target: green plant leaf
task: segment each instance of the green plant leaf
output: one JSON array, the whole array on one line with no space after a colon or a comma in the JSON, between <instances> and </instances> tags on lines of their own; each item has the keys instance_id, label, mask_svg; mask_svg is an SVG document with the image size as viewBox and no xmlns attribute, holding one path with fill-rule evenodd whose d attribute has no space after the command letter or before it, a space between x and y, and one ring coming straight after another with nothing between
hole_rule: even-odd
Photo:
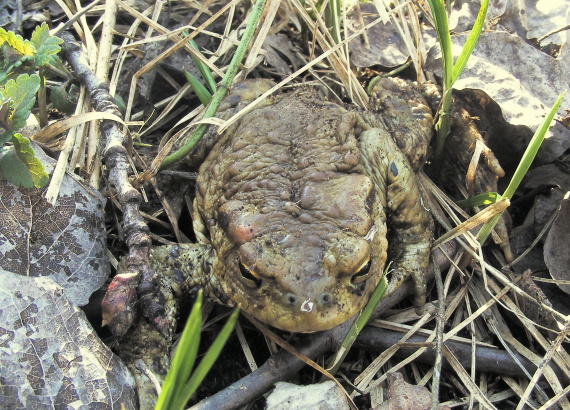
<instances>
[{"instance_id":1,"label":"green plant leaf","mask_svg":"<svg viewBox=\"0 0 570 410\"><path fill-rule=\"evenodd\" d=\"M492 192L488 193L484 193L456 202L457 205L462 208L470 208L478 206L485 206L493 204L497 202L502 197L496 192Z\"/></svg>"},{"instance_id":2,"label":"green plant leaf","mask_svg":"<svg viewBox=\"0 0 570 410\"><path fill-rule=\"evenodd\" d=\"M23 56L33 56L35 51L33 47L29 40L24 40L21 36L9 31L0 28L0 46L6 44L13 49Z\"/></svg>"},{"instance_id":3,"label":"green plant leaf","mask_svg":"<svg viewBox=\"0 0 570 410\"><path fill-rule=\"evenodd\" d=\"M50 100L54 107L61 112L70 115L74 113L77 106L78 100L78 93L69 95L66 90L64 85L59 85L61 86L52 87L50 95Z\"/></svg>"},{"instance_id":4,"label":"green plant leaf","mask_svg":"<svg viewBox=\"0 0 570 410\"><path fill-rule=\"evenodd\" d=\"M117 106L117 107L123 116L125 116L126 112L126 107L127 109L125 102L122 97L118 94L117 93L114 97L113 95L113 100ZM77 93L76 93L77 95L79 94Z\"/></svg>"},{"instance_id":5,"label":"green plant leaf","mask_svg":"<svg viewBox=\"0 0 570 410\"><path fill-rule=\"evenodd\" d=\"M510 182L503 195L505 197L511 199L531 165L542 143L554 117L562 102L565 92L560 94L544 120L535 132L525 151L517 168Z\"/></svg>"},{"instance_id":6,"label":"green plant leaf","mask_svg":"<svg viewBox=\"0 0 570 410\"><path fill-rule=\"evenodd\" d=\"M327 364L327 369L331 374L335 374L337 372L357 337L369 320L382 297L387 289L386 276L389 271L391 264L391 262L385 269L383 276L373 292L363 310L359 314L357 318L352 325L342 342L340 347L334 355L332 356Z\"/></svg>"},{"instance_id":7,"label":"green plant leaf","mask_svg":"<svg viewBox=\"0 0 570 410\"><path fill-rule=\"evenodd\" d=\"M239 69L240 65L251 42L261 17L267 0L255 0L247 25L242 37L223 78L213 97L211 102L206 109L202 118L205 119L212 117L215 113L222 99L226 96ZM159 168L159 170L165 169L178 161L188 154L204 134L208 127L207 124L201 123L196 127L191 135L183 146L175 152L164 159Z\"/></svg>"},{"instance_id":8,"label":"green plant leaf","mask_svg":"<svg viewBox=\"0 0 570 410\"><path fill-rule=\"evenodd\" d=\"M453 64L452 48L451 39L446 9L443 0L429 0L428 2L430 6L442 54L442 60L444 79L444 85L451 87Z\"/></svg>"},{"instance_id":9,"label":"green plant leaf","mask_svg":"<svg viewBox=\"0 0 570 410\"><path fill-rule=\"evenodd\" d=\"M49 179L49 175L45 171L42 163L36 156L35 151L31 145L30 140L17 133L12 137L12 142L14 145L14 149L15 153L29 171L29 172L35 188L40 188L46 185Z\"/></svg>"},{"instance_id":10,"label":"green plant leaf","mask_svg":"<svg viewBox=\"0 0 570 410\"><path fill-rule=\"evenodd\" d=\"M544 120L535 132L524 153L512 177L510 182L502 196L511 199L522 181L534 159L543 141L553 119L563 99L565 92L560 94ZM485 242L502 214L500 213L484 224L477 236L481 244Z\"/></svg>"},{"instance_id":11,"label":"green plant leaf","mask_svg":"<svg viewBox=\"0 0 570 410\"><path fill-rule=\"evenodd\" d=\"M7 127L4 131L0 133L0 144L3 144L11 138L13 133L19 129L24 127L29 116L36 98L36 94L40 85L40 78L37 74L30 75L26 74L22 74L14 80L9 80L2 89L0 87L0 93L4 101L10 100L9 112L7 118Z\"/></svg>"},{"instance_id":12,"label":"green plant leaf","mask_svg":"<svg viewBox=\"0 0 570 410\"><path fill-rule=\"evenodd\" d=\"M10 127L8 118L10 110L10 101L8 100L4 100L1 91L0 93L0 135L7 131Z\"/></svg>"},{"instance_id":13,"label":"green plant leaf","mask_svg":"<svg viewBox=\"0 0 570 410\"><path fill-rule=\"evenodd\" d=\"M194 365L200 341L202 292L201 290L198 295L186 324L181 338L178 345L177 350L163 384L162 391L157 400L155 410L165 410L173 409L173 403L180 394L183 387Z\"/></svg>"},{"instance_id":14,"label":"green plant leaf","mask_svg":"<svg viewBox=\"0 0 570 410\"><path fill-rule=\"evenodd\" d=\"M45 171L43 165L39 159L35 156L35 152L31 145L29 140L19 134L14 134L12 139L13 147L4 148L0 161L0 171L4 178L8 180L15 185L27 188L40 188L46 185L50 178Z\"/></svg>"},{"instance_id":15,"label":"green plant leaf","mask_svg":"<svg viewBox=\"0 0 570 410\"><path fill-rule=\"evenodd\" d=\"M204 356L188 381L183 388L180 395L174 405L174 408L184 409L187 402L203 380L214 364L234 328L239 315L239 309L236 308L231 315Z\"/></svg>"},{"instance_id":16,"label":"green plant leaf","mask_svg":"<svg viewBox=\"0 0 570 410\"><path fill-rule=\"evenodd\" d=\"M31 74L35 73L35 64L33 61L34 56L23 55L9 46L6 42L2 45L0 45L0 87L4 86L7 81L11 79L16 79L18 75L26 73Z\"/></svg>"},{"instance_id":17,"label":"green plant leaf","mask_svg":"<svg viewBox=\"0 0 570 410\"><path fill-rule=\"evenodd\" d=\"M453 67L452 84L458 79L466 64L466 63L477 43L483 28L484 23L488 7L488 0L483 0L474 25L462 50Z\"/></svg>"},{"instance_id":18,"label":"green plant leaf","mask_svg":"<svg viewBox=\"0 0 570 410\"><path fill-rule=\"evenodd\" d=\"M200 340L202 292L200 290L187 322L168 373L164 381L161 392L156 403L155 410L183 410L187 402L201 382L217 358L234 327L239 313L238 308L234 311L220 332L191 376L190 375L196 359Z\"/></svg>"},{"instance_id":19,"label":"green plant leaf","mask_svg":"<svg viewBox=\"0 0 570 410\"><path fill-rule=\"evenodd\" d=\"M13 146L2 148L2 155L0 158L0 175L6 180L17 186L21 186L27 188L34 188L34 183L28 170L24 163L20 160L16 154Z\"/></svg>"},{"instance_id":20,"label":"green plant leaf","mask_svg":"<svg viewBox=\"0 0 570 410\"><path fill-rule=\"evenodd\" d=\"M36 65L40 67L51 61L52 58L58 54L61 49L59 45L64 41L59 38L50 35L48 26L45 22L41 25L36 27L32 34L31 43L36 48L36 55L35 57Z\"/></svg>"},{"instance_id":21,"label":"green plant leaf","mask_svg":"<svg viewBox=\"0 0 570 410\"><path fill-rule=\"evenodd\" d=\"M211 100L212 96L203 84L194 76L190 73L188 71L184 70L185 77L193 90L204 106L207 106Z\"/></svg>"},{"instance_id":22,"label":"green plant leaf","mask_svg":"<svg viewBox=\"0 0 570 410\"><path fill-rule=\"evenodd\" d=\"M192 55L191 56L207 86L211 93L215 93L217 88L216 82L215 81L209 68L201 61ZM199 48L193 39L190 39L189 42L190 46L199 52Z\"/></svg>"},{"instance_id":23,"label":"green plant leaf","mask_svg":"<svg viewBox=\"0 0 570 410\"><path fill-rule=\"evenodd\" d=\"M452 91L453 77L453 59L451 39L446 9L443 0L428 0L434 21L442 56L443 82L443 92L441 104L438 113L439 117L435 127L437 132L436 147L436 158L435 162L436 170L436 175L439 171L443 158L443 150L449 129Z\"/></svg>"}]
</instances>

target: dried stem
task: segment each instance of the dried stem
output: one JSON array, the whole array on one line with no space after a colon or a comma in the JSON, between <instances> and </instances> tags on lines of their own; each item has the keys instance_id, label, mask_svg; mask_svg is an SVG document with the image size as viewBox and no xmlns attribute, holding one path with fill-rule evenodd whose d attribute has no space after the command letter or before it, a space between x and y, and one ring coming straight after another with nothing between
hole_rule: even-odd
<instances>
[{"instance_id":1,"label":"dried stem","mask_svg":"<svg viewBox=\"0 0 570 410\"><path fill-rule=\"evenodd\" d=\"M103 314L104 324L108 324L115 335L123 335L134 320L137 297L136 289L139 287L141 297L142 311L153 320L156 327L165 335L170 335L171 324L164 321L161 317L163 310L154 296L153 273L148 264L148 253L151 242L148 228L139 211L141 196L139 192L133 188L128 179L128 154L125 145L125 137L115 121L103 120L99 126L105 141L103 152L103 159L108 171L108 178L115 190L124 216L123 230L129 251L126 257L126 268L124 273L116 276L109 287L103 305ZM122 117L110 94L107 84L95 76L89 67L81 45L70 33L65 32L60 36L63 40L63 55L72 67L80 81L88 90L94 109L100 112L107 112Z\"/></svg>"},{"instance_id":2,"label":"dried stem","mask_svg":"<svg viewBox=\"0 0 570 410\"><path fill-rule=\"evenodd\" d=\"M436 352L433 372L431 398L431 409L434 410L438 409L439 399L439 392L442 364L442 357L443 339L445 323L445 295L443 283L441 276L441 272L439 270L435 272L435 279L438 297L438 303L436 315L437 326L436 339Z\"/></svg>"}]
</instances>

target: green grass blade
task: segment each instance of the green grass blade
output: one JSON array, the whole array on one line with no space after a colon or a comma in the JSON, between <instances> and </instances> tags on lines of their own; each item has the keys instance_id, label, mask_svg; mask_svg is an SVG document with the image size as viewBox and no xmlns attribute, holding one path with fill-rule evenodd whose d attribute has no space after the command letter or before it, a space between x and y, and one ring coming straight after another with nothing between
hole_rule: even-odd
<instances>
[{"instance_id":1,"label":"green grass blade","mask_svg":"<svg viewBox=\"0 0 570 410\"><path fill-rule=\"evenodd\" d=\"M200 73L206 84L211 93L215 93L217 88L216 83L212 74L209 68L203 62L196 58L192 54L192 58L196 65ZM198 47L194 40L195 39L190 39L189 42L190 46L196 50L199 51Z\"/></svg>"},{"instance_id":2,"label":"green grass blade","mask_svg":"<svg viewBox=\"0 0 570 410\"><path fill-rule=\"evenodd\" d=\"M477 43L483 28L488 6L488 0L483 0L476 20L473 27L463 48L453 67L452 84L459 78L474 48Z\"/></svg>"},{"instance_id":3,"label":"green grass blade","mask_svg":"<svg viewBox=\"0 0 570 410\"><path fill-rule=\"evenodd\" d=\"M543 141L553 119L560 105L565 94L563 91L559 96L541 125L538 127L525 151L521 160L508 186L502 196L511 199L526 174L536 155ZM482 243L487 239L494 227L500 216L499 214L483 225L478 234L479 242Z\"/></svg>"},{"instance_id":4,"label":"green grass blade","mask_svg":"<svg viewBox=\"0 0 570 410\"><path fill-rule=\"evenodd\" d=\"M195 362L199 345L201 326L201 317L202 291L199 291L196 301L186 324L175 355L162 387L162 391L157 400L155 410L174 410L173 404L183 391L184 385L190 374Z\"/></svg>"},{"instance_id":5,"label":"green grass blade","mask_svg":"<svg viewBox=\"0 0 570 410\"><path fill-rule=\"evenodd\" d=\"M443 94L438 121L435 126L437 132L436 153L436 162L435 160L436 169L439 170L443 157L443 151L446 138L449 131L450 119L449 115L451 107L451 95L453 80L453 59L451 39L449 28L447 15L444 2L441 0L428 0L431 10L442 55L443 83Z\"/></svg>"},{"instance_id":6,"label":"green grass blade","mask_svg":"<svg viewBox=\"0 0 570 410\"><path fill-rule=\"evenodd\" d=\"M212 117L215 113L221 101L228 92L252 39L260 19L267 0L256 0L242 38L229 65L225 75L215 93L203 116L203 120ZM207 124L199 124L194 131L184 146L164 159L158 170L163 170L185 157L194 147L208 128Z\"/></svg>"},{"instance_id":7,"label":"green grass blade","mask_svg":"<svg viewBox=\"0 0 570 410\"><path fill-rule=\"evenodd\" d=\"M496 192L491 192L489 193L485 193L481 194L462 200L456 202L457 205L462 208L471 208L479 206L487 206L496 203L502 197Z\"/></svg>"},{"instance_id":8,"label":"green grass blade","mask_svg":"<svg viewBox=\"0 0 570 410\"><path fill-rule=\"evenodd\" d=\"M507 197L511 199L534 159L543 141L547 131L550 127L550 125L560 105L565 94L563 91L559 96L546 117L534 134L509 184L502 197Z\"/></svg>"},{"instance_id":9,"label":"green grass blade","mask_svg":"<svg viewBox=\"0 0 570 410\"><path fill-rule=\"evenodd\" d=\"M200 100L203 105L206 106L211 102L212 96L203 84L194 76L190 73L184 69L184 74L188 82L197 96Z\"/></svg>"},{"instance_id":10,"label":"green grass blade","mask_svg":"<svg viewBox=\"0 0 570 410\"><path fill-rule=\"evenodd\" d=\"M442 12L445 13L445 8L444 6L442 10L442 2L437 0L430 0L428 1L431 11L432 17L434 21L436 32L440 33L439 32L440 22L444 17L446 20L446 16L442 16Z\"/></svg>"},{"instance_id":11,"label":"green grass blade","mask_svg":"<svg viewBox=\"0 0 570 410\"><path fill-rule=\"evenodd\" d=\"M331 374L335 374L345 358L358 335L369 320L376 307L387 289L387 284L385 279L389 266L388 266L366 305L352 325L344 339L339 349L333 357L327 369Z\"/></svg>"},{"instance_id":12,"label":"green grass blade","mask_svg":"<svg viewBox=\"0 0 570 410\"><path fill-rule=\"evenodd\" d=\"M483 225L479 231L477 235L477 237L479 241L479 243L483 244L487 239L493 230L495 226L499 220L502 214L502 212L494 216Z\"/></svg>"},{"instance_id":13,"label":"green grass blade","mask_svg":"<svg viewBox=\"0 0 570 410\"><path fill-rule=\"evenodd\" d=\"M444 86L451 86L451 82L453 70L453 60L451 39L447 15L444 2L441 0L429 0L429 4L431 9L442 54L442 60L444 79Z\"/></svg>"},{"instance_id":14,"label":"green grass blade","mask_svg":"<svg viewBox=\"0 0 570 410\"><path fill-rule=\"evenodd\" d=\"M181 406L176 408L183 409L187 402L203 380L215 362L234 328L239 314L239 309L236 308L227 321L193 373L190 379L184 386L182 394L177 399L174 406Z\"/></svg>"},{"instance_id":15,"label":"green grass blade","mask_svg":"<svg viewBox=\"0 0 570 410\"><path fill-rule=\"evenodd\" d=\"M325 9L325 22L326 26L330 29L331 35L336 45L340 42L340 28L341 4L341 0L331 0L327 2L327 6Z\"/></svg>"}]
</instances>

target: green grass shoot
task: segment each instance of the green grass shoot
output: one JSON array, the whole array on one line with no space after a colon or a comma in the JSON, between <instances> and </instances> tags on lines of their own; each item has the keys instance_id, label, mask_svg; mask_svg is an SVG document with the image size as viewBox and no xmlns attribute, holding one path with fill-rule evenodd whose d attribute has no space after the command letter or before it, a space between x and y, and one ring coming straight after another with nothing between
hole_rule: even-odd
<instances>
[{"instance_id":1,"label":"green grass shoot","mask_svg":"<svg viewBox=\"0 0 570 410\"><path fill-rule=\"evenodd\" d=\"M256 0L251 13L245 30L238 46L219 87L216 90L203 116L203 119L210 118L215 114L222 99L226 96L237 73L247 50L252 40L266 3L266 0ZM167 168L185 157L196 145L208 128L207 124L202 123L197 126L192 134L183 146L175 152L164 159L160 166L160 170Z\"/></svg>"},{"instance_id":2,"label":"green grass shoot","mask_svg":"<svg viewBox=\"0 0 570 410\"><path fill-rule=\"evenodd\" d=\"M390 263L386 268L384 273L380 281L376 287L366 305L352 325L341 344L341 346L337 352L330 359L327 370L332 374L335 374L346 357L351 347L359 334L366 325L385 292L387 288L387 284L385 278L390 267Z\"/></svg>"},{"instance_id":3,"label":"green grass shoot","mask_svg":"<svg viewBox=\"0 0 570 410\"><path fill-rule=\"evenodd\" d=\"M232 331L239 315L239 310L235 309L209 349L192 373L196 359L200 340L201 322L202 291L200 290L185 327L170 368L163 383L162 390L156 403L155 410L183 410L191 396L196 390L215 362Z\"/></svg>"},{"instance_id":4,"label":"green grass shoot","mask_svg":"<svg viewBox=\"0 0 570 410\"><path fill-rule=\"evenodd\" d=\"M450 126L450 115L452 96L452 87L461 74L478 40L482 30L488 6L488 0L483 0L475 23L461 52L454 64L453 58L451 37L448 24L448 20L444 2L443 0L428 0L431 10L442 54L443 82L443 94L438 121L435 127L437 132L436 153L436 165L441 164L445 142Z\"/></svg>"},{"instance_id":5,"label":"green grass shoot","mask_svg":"<svg viewBox=\"0 0 570 410\"><path fill-rule=\"evenodd\" d=\"M504 193L497 199L506 198L511 199L531 165L543 141L553 119L562 101L565 92L562 92L559 96L542 123L537 129L528 145L512 178ZM483 225L477 236L480 243L484 243L490 234L502 214L500 212Z\"/></svg>"}]
</instances>

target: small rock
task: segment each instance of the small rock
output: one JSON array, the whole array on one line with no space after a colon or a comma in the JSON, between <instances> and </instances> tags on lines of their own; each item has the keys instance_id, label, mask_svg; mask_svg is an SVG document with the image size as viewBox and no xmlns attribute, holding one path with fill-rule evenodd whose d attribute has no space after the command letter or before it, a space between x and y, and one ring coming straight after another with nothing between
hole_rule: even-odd
<instances>
[{"instance_id":1,"label":"small rock","mask_svg":"<svg viewBox=\"0 0 570 410\"><path fill-rule=\"evenodd\" d=\"M289 383L281 382L276 383L274 390L267 399L267 410L311 409L328 410L335 410L350 409L348 401L341 388L336 385L331 379L323 383L301 386Z\"/></svg>"}]
</instances>

